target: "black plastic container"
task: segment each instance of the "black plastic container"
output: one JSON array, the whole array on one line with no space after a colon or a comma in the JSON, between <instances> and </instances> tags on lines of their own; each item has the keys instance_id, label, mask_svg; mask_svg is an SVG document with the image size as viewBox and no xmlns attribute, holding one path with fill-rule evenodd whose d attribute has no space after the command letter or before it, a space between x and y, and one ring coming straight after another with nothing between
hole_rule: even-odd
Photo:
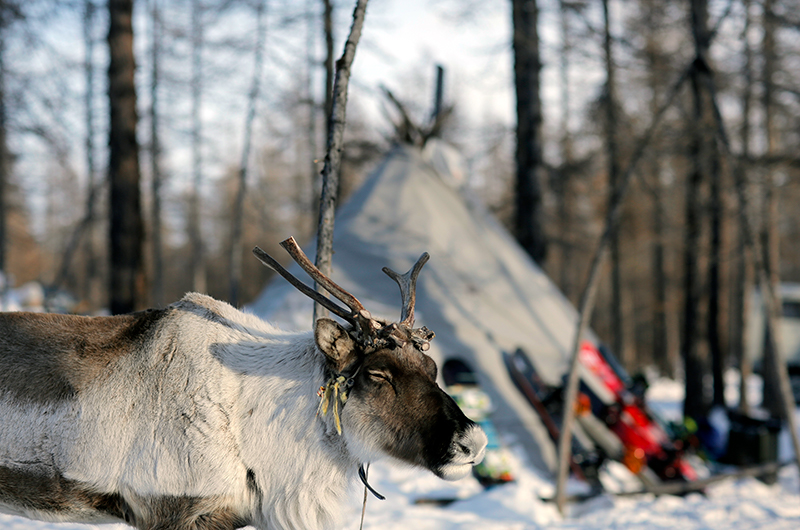
<instances>
[{"instance_id":1,"label":"black plastic container","mask_svg":"<svg viewBox=\"0 0 800 530\"><path fill-rule=\"evenodd\" d=\"M733 411L729 411L730 427L727 450L722 462L739 466L750 466L778 462L778 437L783 424L779 418L755 418ZM778 478L775 472L757 478L771 485Z\"/></svg>"}]
</instances>

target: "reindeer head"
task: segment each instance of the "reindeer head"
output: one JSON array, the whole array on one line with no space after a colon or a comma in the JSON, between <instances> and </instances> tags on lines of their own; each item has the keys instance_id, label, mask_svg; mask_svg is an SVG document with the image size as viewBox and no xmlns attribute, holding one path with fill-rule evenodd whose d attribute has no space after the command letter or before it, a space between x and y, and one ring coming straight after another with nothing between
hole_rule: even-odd
<instances>
[{"instance_id":1,"label":"reindeer head","mask_svg":"<svg viewBox=\"0 0 800 530\"><path fill-rule=\"evenodd\" d=\"M320 413L325 414L332 409L338 431L346 439L348 448L355 457L365 462L387 455L408 463L425 467L444 479L454 480L467 476L472 466L482 461L487 439L482 430L464 415L453 400L436 384L437 370L435 363L426 353L434 334L426 328L414 328L415 285L420 270L430 257L426 252L406 274L401 275L387 268L382 270L399 284L402 300L401 321L389 322L373 317L356 298L319 271L301 250L292 237L280 244L314 281L346 305L347 310L301 282L257 246L253 252L260 261L277 272L302 292L347 322L348 328L330 319L318 319L315 325L316 345L324 355L329 376L328 382L320 389Z\"/></svg>"}]
</instances>

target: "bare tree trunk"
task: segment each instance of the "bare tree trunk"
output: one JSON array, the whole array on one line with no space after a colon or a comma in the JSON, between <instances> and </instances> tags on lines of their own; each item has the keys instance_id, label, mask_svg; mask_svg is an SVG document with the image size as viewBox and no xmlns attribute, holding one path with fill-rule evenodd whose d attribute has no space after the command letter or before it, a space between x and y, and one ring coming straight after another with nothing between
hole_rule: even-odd
<instances>
[{"instance_id":1,"label":"bare tree trunk","mask_svg":"<svg viewBox=\"0 0 800 530\"><path fill-rule=\"evenodd\" d=\"M751 251L747 246L742 234L741 219L739 219L738 224L736 245L738 258L735 263L735 273L731 307L732 315L732 342L731 353L736 360L740 373L738 409L744 414L750 414L750 406L748 394L748 381L753 372L752 361L747 353L747 333L746 324L752 302L750 294L754 288L753 272L751 264ZM742 169L745 181L744 186L748 187L746 174L748 170ZM743 207L740 203L739 208Z\"/></svg>"},{"instance_id":2,"label":"bare tree trunk","mask_svg":"<svg viewBox=\"0 0 800 530\"><path fill-rule=\"evenodd\" d=\"M433 110L431 114L431 123L435 123L444 109L443 105L444 91L444 83L445 71L443 65L436 65L436 83L435 88Z\"/></svg>"},{"instance_id":3,"label":"bare tree trunk","mask_svg":"<svg viewBox=\"0 0 800 530\"><path fill-rule=\"evenodd\" d=\"M86 136L85 141L87 172L87 183L90 195L87 199L87 209L86 216L90 219L85 244L85 248L87 268L85 286L83 297L94 306L101 303L100 294L101 287L100 280L100 271L95 240L97 199L103 184L98 181L96 164L95 160L96 154L94 138L95 134L94 102L95 98L94 83L95 70L94 57L94 38L92 32L95 20L94 15L97 8L92 0L86 0L85 5L84 35L85 47L85 79L86 85L85 102Z\"/></svg>"},{"instance_id":4,"label":"bare tree trunk","mask_svg":"<svg viewBox=\"0 0 800 530\"><path fill-rule=\"evenodd\" d=\"M317 0L307 0L307 20L306 61L306 96L308 107L307 140L309 159L309 181L307 187L309 191L303 204L304 210L310 212L314 211L320 173L318 162L317 126L318 110L316 98L314 94L314 73L318 65L314 56L317 30L315 26L317 22L313 6L317 5ZM301 216L301 232L306 234L310 223L305 220L307 216Z\"/></svg>"},{"instance_id":5,"label":"bare tree trunk","mask_svg":"<svg viewBox=\"0 0 800 530\"><path fill-rule=\"evenodd\" d=\"M745 242L744 233L746 227L742 225L746 216L740 215L737 233L737 247L739 251L734 254L739 257L735 263L735 275L731 306L732 316L731 351L737 360L740 373L739 408L744 414L748 414L750 409L747 388L747 382L752 372L751 361L746 353L746 333L745 324L748 311L749 292L753 290L753 282L748 270L748 249ZM747 39L751 25L750 8L752 0L743 0L745 21L741 40L745 45L744 83L744 92L742 98L742 124L741 128L742 164L749 158L750 152L751 124L750 118L753 86L752 63L752 50ZM747 167L743 166L742 171L743 185L747 187ZM739 208L745 207L740 204Z\"/></svg>"},{"instance_id":6,"label":"bare tree trunk","mask_svg":"<svg viewBox=\"0 0 800 530\"><path fill-rule=\"evenodd\" d=\"M132 26L133 0L109 0L109 25L108 42L110 59L108 72L109 80L110 124L109 135L110 228L110 309L113 314L126 313L143 306L146 285L143 262L143 228L140 193L139 149L136 138L137 117L134 75L135 69Z\"/></svg>"},{"instance_id":7,"label":"bare tree trunk","mask_svg":"<svg viewBox=\"0 0 800 530\"><path fill-rule=\"evenodd\" d=\"M571 224L573 200L571 191L572 187L573 141L570 129L571 107L569 69L569 58L572 51L572 40L569 27L567 0L559 0L559 9L560 27L562 39L559 61L559 76L561 99L561 131L560 148L562 161L557 190L558 199L558 226L561 252L559 268L559 286L566 297L571 300L574 293L575 287L573 283L573 243L571 235L572 229Z\"/></svg>"},{"instance_id":8,"label":"bare tree trunk","mask_svg":"<svg viewBox=\"0 0 800 530\"><path fill-rule=\"evenodd\" d=\"M675 377L678 365L677 350L670 324L668 311L669 303L669 292L666 262L664 190L662 180L661 160L658 151L654 149L649 160L649 172L654 186L652 215L653 243L652 265L655 291L655 304L653 316L653 358L661 373L671 377ZM650 112L654 116L658 109L658 97L662 90L662 79L664 67L658 53L659 45L654 38L655 30L661 24L660 16L655 7L651 7L647 14L645 31L647 35L645 54L647 59L648 77L648 85L651 92L650 103Z\"/></svg>"},{"instance_id":9,"label":"bare tree trunk","mask_svg":"<svg viewBox=\"0 0 800 530\"><path fill-rule=\"evenodd\" d=\"M8 96L6 90L6 53L9 29L14 20L23 16L18 6L5 0L0 0L0 310L2 310L5 292L10 286L8 243L9 234L8 225L8 216L10 209L8 188L9 190L12 168L12 157L9 151L7 134L8 130Z\"/></svg>"},{"instance_id":10,"label":"bare tree trunk","mask_svg":"<svg viewBox=\"0 0 800 530\"><path fill-rule=\"evenodd\" d=\"M191 141L192 149L193 186L190 199L188 221L189 236L191 248L191 265L193 285L193 289L198 292L206 292L206 277L205 256L200 213L203 176L202 169L202 120L201 115L202 99L202 59L203 37L202 7L201 0L192 0L192 27L191 31L192 69L191 89L192 109L191 113L192 125Z\"/></svg>"},{"instance_id":11,"label":"bare tree trunk","mask_svg":"<svg viewBox=\"0 0 800 530\"><path fill-rule=\"evenodd\" d=\"M239 303L239 293L242 274L242 232L244 212L244 202L247 186L247 171L252 143L252 132L259 92L264 60L264 44L266 36L266 24L265 20L266 0L262 0L257 7L257 33L254 58L254 70L248 102L248 112L245 120L243 148L238 177L238 188L233 213L233 231L231 245L230 264L230 303L236 307Z\"/></svg>"},{"instance_id":12,"label":"bare tree trunk","mask_svg":"<svg viewBox=\"0 0 800 530\"><path fill-rule=\"evenodd\" d=\"M687 205L685 246L683 263L684 267L684 300L682 344L681 348L684 364L685 390L684 415L689 417L698 418L706 414L703 380L705 369L699 351L698 311L699 299L699 284L698 273L696 269L699 256L700 236L699 207L697 199L702 177L700 172L696 167L688 177L686 195ZM699 157L699 151L693 150L692 157Z\"/></svg>"},{"instance_id":13,"label":"bare tree trunk","mask_svg":"<svg viewBox=\"0 0 800 530\"><path fill-rule=\"evenodd\" d=\"M533 259L541 264L545 260L547 248L543 225L543 207L541 173L543 169L542 144L542 113L540 93L540 77L541 63L539 54L538 21L538 9L536 0L512 0L513 43L517 122L515 218L515 230L517 240Z\"/></svg>"},{"instance_id":14,"label":"bare tree trunk","mask_svg":"<svg viewBox=\"0 0 800 530\"><path fill-rule=\"evenodd\" d=\"M7 143L6 86L5 88L6 68L5 56L6 52L6 41L9 22L6 18L5 0L0 0L0 309L3 309L2 304L5 292L9 285L10 280L7 269L7 217L9 209L6 196L11 167Z\"/></svg>"},{"instance_id":15,"label":"bare tree trunk","mask_svg":"<svg viewBox=\"0 0 800 530\"><path fill-rule=\"evenodd\" d=\"M619 151L617 139L617 125L619 117L617 113L616 86L616 71L612 51L612 38L610 30L610 20L608 0L602 0L604 19L604 49L606 72L605 115L606 113L605 135L610 197L614 195L614 190L619 184L620 165L619 160ZM615 231L609 243L611 267L611 320L613 347L625 367L629 370L634 369L633 349L629 347L628 334L626 330L624 310L625 304L623 297L620 237L619 232Z\"/></svg>"},{"instance_id":16,"label":"bare tree trunk","mask_svg":"<svg viewBox=\"0 0 800 530\"><path fill-rule=\"evenodd\" d=\"M699 324L701 320L700 302L702 286L699 267L702 225L701 218L701 192L708 168L708 153L709 147L706 96L703 89L708 71L708 51L710 40L708 28L708 11L707 0L691 0L691 25L695 46L695 59L690 78L693 98L694 122L690 125L692 132L690 152L690 163L692 167L686 186L686 228L684 258L684 302L682 355L684 363L685 387L684 416L698 419L707 415L709 402L705 394L703 377L706 372L706 363L701 347L701 336Z\"/></svg>"},{"instance_id":17,"label":"bare tree trunk","mask_svg":"<svg viewBox=\"0 0 800 530\"><path fill-rule=\"evenodd\" d=\"M159 130L159 119L160 115L158 107L159 98L160 76L161 41L162 37L161 16L159 5L160 0L151 0L151 82L150 86L151 104L150 120L151 134L151 191L152 197L151 218L153 268L153 275L152 296L154 305L160 307L164 305L164 266L162 232L162 216L161 190L163 179L161 168L161 146Z\"/></svg>"},{"instance_id":18,"label":"bare tree trunk","mask_svg":"<svg viewBox=\"0 0 800 530\"><path fill-rule=\"evenodd\" d=\"M86 255L87 273L83 287L83 297L86 301L92 299L98 274L98 269L95 258L93 231L96 215L97 198L101 185L96 182L96 176L94 142L94 114L93 110L94 98L94 40L92 34L95 7L92 0L86 0L84 4L84 28L85 58L84 71L86 90L84 96L86 132L85 144L87 169L87 193L83 216L73 231L71 237L66 246L58 272L53 283L54 287L62 286L68 279L73 257L85 238L84 245Z\"/></svg>"},{"instance_id":19,"label":"bare tree trunk","mask_svg":"<svg viewBox=\"0 0 800 530\"><path fill-rule=\"evenodd\" d=\"M729 349L728 337L724 331L729 304L724 278L730 277L727 273L727 260L722 257L727 254L725 237L727 221L722 191L727 187L723 182L720 154L715 137L713 125L713 102L709 107L707 120L709 124L704 130L708 146L706 151L709 179L710 248L709 249L707 317L707 338L713 378L713 387L712 402L714 406L725 407L725 389L724 372L728 363ZM706 76L710 79L711 73L707 72Z\"/></svg>"},{"instance_id":20,"label":"bare tree trunk","mask_svg":"<svg viewBox=\"0 0 800 530\"><path fill-rule=\"evenodd\" d=\"M653 258L653 265L655 288L655 303L653 337L653 356L661 372L669 377L675 377L678 364L673 352L677 351L673 344L673 335L670 331L668 290L668 279L666 267L665 222L666 216L663 201L663 190L658 159L652 160L654 180L657 184L653 207L653 227L654 235Z\"/></svg>"},{"instance_id":21,"label":"bare tree trunk","mask_svg":"<svg viewBox=\"0 0 800 530\"><path fill-rule=\"evenodd\" d=\"M775 16L772 0L765 0L763 6L763 32L762 51L763 57L762 90L765 134L767 147L766 157L776 154L778 143L777 131L775 127L774 88L774 75L776 71L775 26ZM764 265L773 293L779 293L779 265L778 200L775 190L772 166L767 164L762 182L763 202L761 241ZM764 386L763 406L776 416L786 418L789 411L784 410L778 379L778 370L775 362L784 362L780 351L771 351L774 342L768 340L764 346L763 364ZM781 313L780 306L768 309Z\"/></svg>"},{"instance_id":22,"label":"bare tree trunk","mask_svg":"<svg viewBox=\"0 0 800 530\"><path fill-rule=\"evenodd\" d=\"M333 90L333 99L327 135L327 151L322 176L322 186L317 237L317 251L315 265L324 275L330 277L332 269L333 237L336 205L340 175L349 81L352 65L364 22L368 0L358 0L353 13L353 21L342 57L336 63L336 72ZM314 321L327 315L327 311L318 302L314 307ZM317 285L317 291L322 292L323 288Z\"/></svg>"},{"instance_id":23,"label":"bare tree trunk","mask_svg":"<svg viewBox=\"0 0 800 530\"><path fill-rule=\"evenodd\" d=\"M707 335L712 366L713 382L713 389L712 402L714 406L725 407L725 396L724 370L726 363L725 347L721 329L723 317L722 284L722 239L724 214L722 200L721 170L716 148L708 155L712 157L710 172L710 210L711 222L710 245L710 260L708 272L708 288Z\"/></svg>"}]
</instances>

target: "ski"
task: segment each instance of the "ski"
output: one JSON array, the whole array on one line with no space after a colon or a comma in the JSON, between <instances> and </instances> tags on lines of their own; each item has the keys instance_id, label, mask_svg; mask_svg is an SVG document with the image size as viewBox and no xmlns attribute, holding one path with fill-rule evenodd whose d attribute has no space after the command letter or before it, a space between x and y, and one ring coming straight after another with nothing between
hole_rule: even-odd
<instances>
[{"instance_id":1,"label":"ski","mask_svg":"<svg viewBox=\"0 0 800 530\"><path fill-rule=\"evenodd\" d=\"M562 404L560 389L549 387L541 379L526 353L521 349L517 349L512 355L504 354L504 360L508 371L516 387L524 396L537 413L554 443L558 442L561 427L560 422L562 415ZM597 473L605 455L579 441L577 437L573 437L570 467L576 478L594 485L600 485L597 481ZM588 402L583 404L588 407Z\"/></svg>"}]
</instances>

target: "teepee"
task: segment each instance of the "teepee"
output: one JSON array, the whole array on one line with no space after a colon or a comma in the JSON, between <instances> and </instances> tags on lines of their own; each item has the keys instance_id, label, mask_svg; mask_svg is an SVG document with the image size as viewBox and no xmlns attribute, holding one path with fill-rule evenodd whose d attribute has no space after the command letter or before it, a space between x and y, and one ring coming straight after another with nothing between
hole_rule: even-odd
<instances>
[{"instance_id":1,"label":"teepee","mask_svg":"<svg viewBox=\"0 0 800 530\"><path fill-rule=\"evenodd\" d=\"M407 271L423 251L432 257L417 279L416 321L437 333L429 352L439 365L451 357L467 361L477 373L479 382L493 402L492 421L505 440L522 445L534 466L553 470L555 463L555 449L539 418L513 384L503 361L503 354L522 346L529 354L546 384L560 385L568 366L568 357L577 321L576 310L547 276L517 244L511 236L478 202L469 199L460 188L465 179L465 167L454 148L437 140L430 140L424 149L405 145L395 147L359 190L338 210L334 235L333 280L357 297L373 314L397 320L401 299L395 283L380 270L386 266L398 271ZM247 309L277 325L294 329L311 329L312 302L282 279L277 277ZM302 279L304 275L296 265L290 271ZM582 378L595 388L590 374ZM305 250L313 256L313 244Z\"/></svg>"}]
</instances>

